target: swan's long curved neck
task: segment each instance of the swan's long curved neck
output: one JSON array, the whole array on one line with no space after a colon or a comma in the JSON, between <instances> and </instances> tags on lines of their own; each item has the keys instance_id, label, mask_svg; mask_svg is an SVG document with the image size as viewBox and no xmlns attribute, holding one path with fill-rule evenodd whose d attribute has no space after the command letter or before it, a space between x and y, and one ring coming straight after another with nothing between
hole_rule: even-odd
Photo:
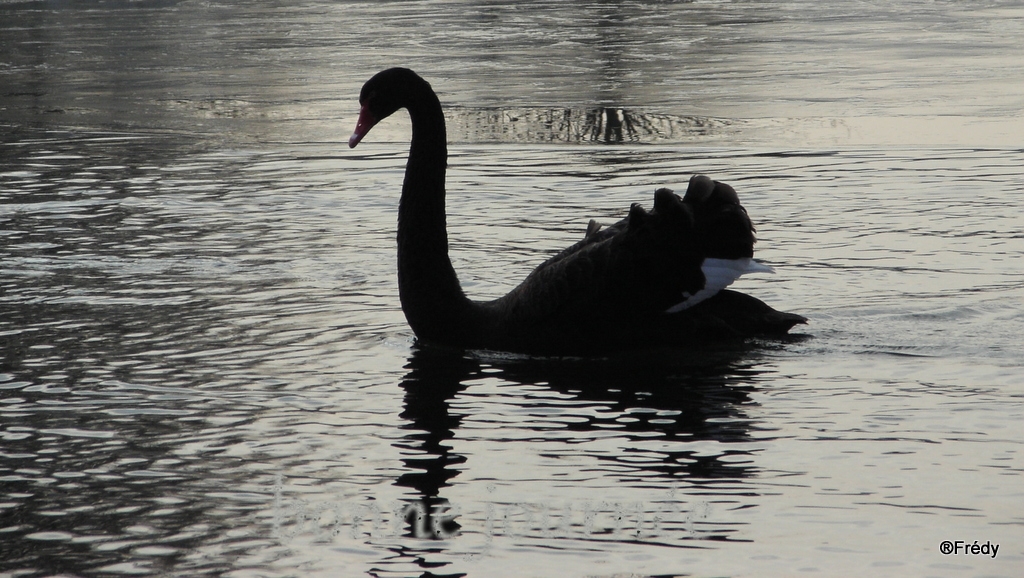
<instances>
[{"instance_id":1,"label":"swan's long curved neck","mask_svg":"<svg viewBox=\"0 0 1024 578\"><path fill-rule=\"evenodd\" d=\"M398 275L400 296L404 313L417 336L423 340L459 344L469 341L477 330L476 307L463 293L448 254L445 208L445 177L447 161L446 134L443 113L437 97L430 90L428 95L423 95L408 106L413 132L410 150L399 208L398 227Z\"/></svg>"}]
</instances>

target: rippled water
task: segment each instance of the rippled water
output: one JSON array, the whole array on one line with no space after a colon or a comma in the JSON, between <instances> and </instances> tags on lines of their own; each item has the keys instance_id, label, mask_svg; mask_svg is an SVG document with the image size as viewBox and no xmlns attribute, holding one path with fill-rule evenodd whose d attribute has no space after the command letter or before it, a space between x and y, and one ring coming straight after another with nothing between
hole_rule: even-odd
<instances>
[{"instance_id":1,"label":"rippled water","mask_svg":"<svg viewBox=\"0 0 1024 578\"><path fill-rule=\"evenodd\" d=\"M144 2L119 4L0 3L0 576L172 575L277 576L1017 575L1024 564L1022 500L1024 279L1024 186L1019 55L1024 8L1012 3L591 3L568 9L554 3L359 3L235 6L206 3ZM482 352L456 353L416 349L396 297L394 226L409 129L401 116L380 126L355 151L345 148L360 84L377 69L400 62L422 71L443 95L452 137L448 201L453 262L468 293L477 298L500 296L547 255L580 238L590 217L609 223L661 185L679 189L697 171L734 185L758 228L757 256L779 272L742 281L738 288L812 320L795 339L710 352L594 360L535 359ZM996 545L997 554L942 554L943 540Z\"/></svg>"}]
</instances>

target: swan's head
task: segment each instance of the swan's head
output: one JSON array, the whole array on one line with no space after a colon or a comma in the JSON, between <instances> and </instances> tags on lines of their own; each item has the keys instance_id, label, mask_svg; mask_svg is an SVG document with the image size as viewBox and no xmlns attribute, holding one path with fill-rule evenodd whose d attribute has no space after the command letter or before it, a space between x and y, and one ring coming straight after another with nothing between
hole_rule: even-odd
<instances>
[{"instance_id":1,"label":"swan's head","mask_svg":"<svg viewBox=\"0 0 1024 578\"><path fill-rule=\"evenodd\" d=\"M404 68L391 68L378 73L366 82L362 88L359 99L360 111L355 129L349 140L350 148L356 146L375 124L391 115L399 109L410 106L423 92L432 96L433 92L428 83L411 70Z\"/></svg>"}]
</instances>

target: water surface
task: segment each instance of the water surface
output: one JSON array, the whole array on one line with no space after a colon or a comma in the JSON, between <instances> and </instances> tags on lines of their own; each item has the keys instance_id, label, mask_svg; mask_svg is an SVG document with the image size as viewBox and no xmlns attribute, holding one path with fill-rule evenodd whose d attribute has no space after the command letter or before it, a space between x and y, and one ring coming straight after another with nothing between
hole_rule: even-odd
<instances>
[{"instance_id":1,"label":"water surface","mask_svg":"<svg viewBox=\"0 0 1024 578\"><path fill-rule=\"evenodd\" d=\"M1014 576L1024 564L1021 466L1024 192L1019 55L1023 9L1011 3L591 3L568 9L556 3L356 3L244 6L166 2L72 5L27 2L0 4L0 349L0 576L377 576L852 575ZM415 67L441 92L449 121L448 219L453 262L469 295L488 299L509 290L546 256L580 238L590 218L610 223L662 185L682 190L691 173L705 173L735 186L758 229L757 257L779 273L742 280L737 288L811 320L793 340L599 360L536 359L489 352L441 352L418 348L398 306L393 237L409 128L402 114L380 126L355 151L346 149L360 84L376 70L395 63ZM999 545L998 554L942 554L943 540Z\"/></svg>"}]
</instances>

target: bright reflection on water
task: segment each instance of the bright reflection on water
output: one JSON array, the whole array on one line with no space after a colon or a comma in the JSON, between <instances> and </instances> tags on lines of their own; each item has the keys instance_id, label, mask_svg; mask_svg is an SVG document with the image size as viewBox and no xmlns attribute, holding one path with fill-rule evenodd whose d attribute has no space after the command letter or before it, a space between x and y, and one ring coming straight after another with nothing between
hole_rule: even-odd
<instances>
[{"instance_id":1,"label":"bright reflection on water","mask_svg":"<svg viewBox=\"0 0 1024 578\"><path fill-rule=\"evenodd\" d=\"M79 9L31 3L0 4L0 129L0 577L67 575L381 576L844 575L1015 575L1024 564L1021 465L1024 213L1019 82L1021 8L997 3L798 3L586 4L567 10L548 3L348 3L256 8L169 2ZM418 349L398 305L393 232L409 131L403 114L379 127L355 151L344 148L360 84L375 70L400 61L423 71L446 98L452 138L448 193L451 255L467 292L478 299L503 294L547 255L580 238L588 220L617 221L633 201L648 204L657 185L681 189L695 171L734 184L758 228L757 256L780 273L743 280L738 288L812 320L803 337L705 352L595 360L557 360ZM942 555L942 540L999 544L998 555Z\"/></svg>"}]
</instances>

